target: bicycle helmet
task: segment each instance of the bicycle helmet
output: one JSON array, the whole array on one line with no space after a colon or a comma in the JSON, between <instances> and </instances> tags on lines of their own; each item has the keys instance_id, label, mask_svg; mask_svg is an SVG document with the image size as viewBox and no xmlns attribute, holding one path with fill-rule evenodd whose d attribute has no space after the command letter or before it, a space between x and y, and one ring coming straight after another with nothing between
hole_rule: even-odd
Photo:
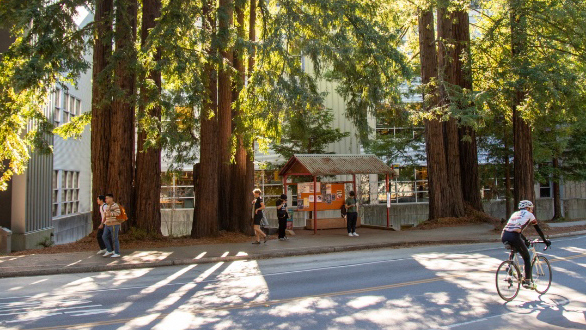
<instances>
[{"instance_id":1,"label":"bicycle helmet","mask_svg":"<svg viewBox=\"0 0 586 330\"><path fill-rule=\"evenodd\" d=\"M524 200L519 202L518 207L519 209L523 209L530 208L534 207L533 203L531 201L527 200Z\"/></svg>"}]
</instances>

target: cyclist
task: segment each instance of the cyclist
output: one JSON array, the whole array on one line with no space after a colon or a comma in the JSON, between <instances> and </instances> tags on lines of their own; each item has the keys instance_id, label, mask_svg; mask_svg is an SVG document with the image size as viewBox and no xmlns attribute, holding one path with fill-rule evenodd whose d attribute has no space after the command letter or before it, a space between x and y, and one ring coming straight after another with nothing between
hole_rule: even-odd
<instances>
[{"instance_id":1,"label":"cyclist","mask_svg":"<svg viewBox=\"0 0 586 330\"><path fill-rule=\"evenodd\" d=\"M533 225L535 229L547 246L551 245L550 241L546 239L538 224L533 212L534 206L532 202L527 200L523 200L518 203L519 211L513 213L502 231L502 240L503 244L508 245L517 250L523 258L525 267L525 278L523 281L523 288L533 288L531 259L528 249L529 243L527 239L522 235L522 231L529 225Z\"/></svg>"}]
</instances>

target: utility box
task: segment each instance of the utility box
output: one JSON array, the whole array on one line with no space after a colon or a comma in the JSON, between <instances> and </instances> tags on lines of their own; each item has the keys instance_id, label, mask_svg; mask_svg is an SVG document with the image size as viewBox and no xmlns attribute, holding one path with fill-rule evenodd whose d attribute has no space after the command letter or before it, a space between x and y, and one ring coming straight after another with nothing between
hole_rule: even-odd
<instances>
[{"instance_id":1,"label":"utility box","mask_svg":"<svg viewBox=\"0 0 586 330\"><path fill-rule=\"evenodd\" d=\"M8 229L3 227L0 227L0 255L4 254L8 254L12 252L11 249L11 239L12 234L11 230Z\"/></svg>"}]
</instances>

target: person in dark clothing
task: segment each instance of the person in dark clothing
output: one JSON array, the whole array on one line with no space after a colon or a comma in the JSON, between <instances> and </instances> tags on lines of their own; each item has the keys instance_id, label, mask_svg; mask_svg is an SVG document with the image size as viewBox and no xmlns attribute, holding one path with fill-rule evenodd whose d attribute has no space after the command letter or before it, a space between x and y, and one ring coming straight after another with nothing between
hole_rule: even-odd
<instances>
[{"instance_id":1,"label":"person in dark clothing","mask_svg":"<svg viewBox=\"0 0 586 330\"><path fill-rule=\"evenodd\" d=\"M278 229L278 236L279 240L283 241L288 239L286 235L286 229L288 216L287 207L287 195L283 193L276 202L277 214L279 226Z\"/></svg>"},{"instance_id":2,"label":"person in dark clothing","mask_svg":"<svg viewBox=\"0 0 586 330\"><path fill-rule=\"evenodd\" d=\"M350 191L348 197L345 202L345 206L347 211L347 224L348 236L352 237L353 236L360 236L356 232L357 214L358 216L357 209L357 202L356 197L354 191Z\"/></svg>"},{"instance_id":3,"label":"person in dark clothing","mask_svg":"<svg viewBox=\"0 0 586 330\"><path fill-rule=\"evenodd\" d=\"M255 198L252 203L254 206L254 211L253 226L255 234L256 241L251 244L260 244L260 237L264 237L264 243L267 243L268 236L261 230L260 225L261 221L263 218L263 210L265 209L265 205L262 197L261 196L261 189L254 189L253 193Z\"/></svg>"},{"instance_id":4,"label":"person in dark clothing","mask_svg":"<svg viewBox=\"0 0 586 330\"><path fill-rule=\"evenodd\" d=\"M534 207L532 201L524 200L518 204L519 211L513 213L504 228L501 236L503 244L508 244L513 248L517 250L523 259L525 271L525 278L523 281L523 287L534 289L534 284L532 278L532 270L530 254L527 247L528 243L522 232L528 225L533 225L535 229L547 246L551 245L550 241L546 239L538 224L533 212Z\"/></svg>"}]
</instances>

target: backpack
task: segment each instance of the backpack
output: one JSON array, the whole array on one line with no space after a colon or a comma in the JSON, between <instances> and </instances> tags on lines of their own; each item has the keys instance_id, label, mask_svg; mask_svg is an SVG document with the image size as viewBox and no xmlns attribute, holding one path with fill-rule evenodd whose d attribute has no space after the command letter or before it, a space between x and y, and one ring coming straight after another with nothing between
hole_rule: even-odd
<instances>
[{"instance_id":1,"label":"backpack","mask_svg":"<svg viewBox=\"0 0 586 330\"><path fill-rule=\"evenodd\" d=\"M116 216L116 219L121 222L128 220L128 217L124 207L120 205L119 204L120 211L120 215Z\"/></svg>"},{"instance_id":2,"label":"backpack","mask_svg":"<svg viewBox=\"0 0 586 330\"><path fill-rule=\"evenodd\" d=\"M347 214L347 211L344 203L340 208L342 218L345 218Z\"/></svg>"}]
</instances>

